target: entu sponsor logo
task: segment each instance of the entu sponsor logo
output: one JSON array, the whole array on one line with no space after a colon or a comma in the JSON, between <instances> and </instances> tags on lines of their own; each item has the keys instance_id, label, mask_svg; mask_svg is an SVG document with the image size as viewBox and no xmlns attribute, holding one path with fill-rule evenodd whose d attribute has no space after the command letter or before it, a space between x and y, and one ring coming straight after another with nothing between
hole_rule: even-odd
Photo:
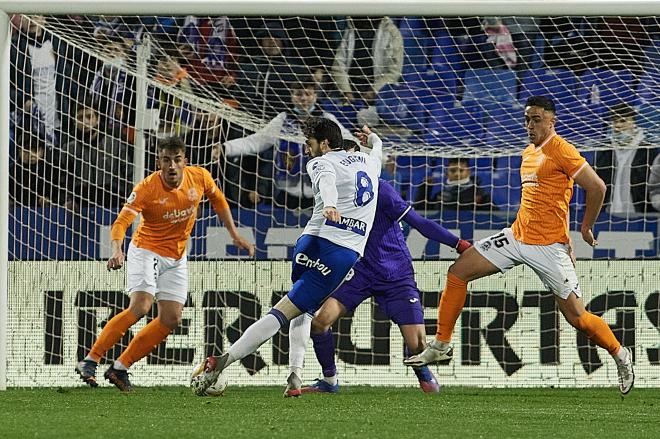
<instances>
[{"instance_id":1,"label":"entu sponsor logo","mask_svg":"<svg viewBox=\"0 0 660 439\"><path fill-rule=\"evenodd\" d=\"M163 219L170 221L172 223L176 223L186 221L190 216L194 214L196 209L195 206L191 206L186 209L175 209L167 212L163 215Z\"/></svg>"},{"instance_id":2,"label":"entu sponsor logo","mask_svg":"<svg viewBox=\"0 0 660 439\"><path fill-rule=\"evenodd\" d=\"M332 270L326 265L320 261L320 259L313 260L309 258L306 254L302 253L297 253L295 257L295 262L300 265L310 268L314 268L320 271L324 276L328 276Z\"/></svg>"}]
</instances>

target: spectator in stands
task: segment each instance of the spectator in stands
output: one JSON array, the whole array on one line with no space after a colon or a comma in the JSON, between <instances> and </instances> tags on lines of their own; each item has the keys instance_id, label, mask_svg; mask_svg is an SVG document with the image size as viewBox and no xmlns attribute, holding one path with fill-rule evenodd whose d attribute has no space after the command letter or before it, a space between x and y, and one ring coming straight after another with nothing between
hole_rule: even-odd
<instances>
[{"instance_id":1,"label":"spectator in stands","mask_svg":"<svg viewBox=\"0 0 660 439\"><path fill-rule=\"evenodd\" d=\"M166 90L151 86L148 91L148 108L159 108L159 122L157 134L158 139L172 136L184 136L189 129L193 122L194 115L188 103ZM175 88L188 93L193 93L188 72L172 57L165 55L158 58L156 63L154 80L166 86Z\"/></svg>"},{"instance_id":2,"label":"spectator in stands","mask_svg":"<svg viewBox=\"0 0 660 439\"><path fill-rule=\"evenodd\" d=\"M261 130L251 135L225 142L223 152L226 157L263 153L269 150L274 153L271 163L264 161L258 175L264 178L263 184L257 183L257 189L249 196L255 200L274 196L276 206L284 206L290 209L304 209L312 207L314 202L311 181L305 171L306 158L303 154L304 145L293 141L281 139L281 134L286 133L291 136L299 134L303 123L311 116L329 118L339 125L345 138L352 138L351 134L340 124L332 114L323 111L316 103L317 97L316 82L310 77L301 77L290 86L290 102L288 111L280 113ZM274 188L267 186L270 174L274 182Z\"/></svg>"},{"instance_id":3,"label":"spectator in stands","mask_svg":"<svg viewBox=\"0 0 660 439\"><path fill-rule=\"evenodd\" d=\"M237 79L238 97L241 107L249 111L255 116L263 118L271 118L280 112L289 110L290 96L289 84L299 77L308 75L309 71L302 63L302 61L291 56L287 50L290 43L286 33L277 22L269 22L267 27L257 32L260 53L241 62L242 76Z\"/></svg>"},{"instance_id":4,"label":"spectator in stands","mask_svg":"<svg viewBox=\"0 0 660 439\"><path fill-rule=\"evenodd\" d=\"M195 115L195 121L191 129L186 135L185 142L188 147L190 163L196 165L206 167L222 189L228 202L232 207L247 206L253 206L260 201L259 193L267 194L267 187L270 182L269 173L272 166L272 151L266 151L259 154L234 154L227 156L223 154L223 143L229 139L242 137L243 131L233 126L222 119L216 114L198 110ZM262 173L259 166L267 160L269 164L268 172ZM257 180L262 186L257 190Z\"/></svg>"},{"instance_id":5,"label":"spectator in stands","mask_svg":"<svg viewBox=\"0 0 660 439\"><path fill-rule=\"evenodd\" d=\"M544 51L544 62L546 67L552 69L560 68L573 70L578 76L587 68L596 67L596 59L593 49L590 45L594 30L592 23L585 17L549 17L541 21L540 28L545 40Z\"/></svg>"},{"instance_id":6,"label":"spectator in stands","mask_svg":"<svg viewBox=\"0 0 660 439\"><path fill-rule=\"evenodd\" d=\"M636 110L631 106L625 103L621 103L612 107L610 111L610 142L611 148L603 151L596 151L594 168L607 187L604 203L608 208L610 213L622 214L645 213L652 210L647 185L650 175L650 167L657 153L645 139L644 130L635 124Z\"/></svg>"},{"instance_id":7,"label":"spectator in stands","mask_svg":"<svg viewBox=\"0 0 660 439\"><path fill-rule=\"evenodd\" d=\"M69 180L68 188L70 192L67 198L67 205L75 210L87 207L102 206L110 208L119 207L126 199L132 186L133 172L131 164L133 160L132 152L126 143L106 135L99 128L99 113L90 103L82 103L77 106L75 114L75 135L69 143L63 146L62 150L66 157Z\"/></svg>"},{"instance_id":8,"label":"spectator in stands","mask_svg":"<svg viewBox=\"0 0 660 439\"><path fill-rule=\"evenodd\" d=\"M479 178L472 175L468 159L462 158L451 158L448 163L446 174L446 180L439 191L435 190L435 186L441 186L434 179L432 175L428 177L418 190L414 207L418 209L451 211L464 210L492 210L497 208L492 205L490 196L479 185Z\"/></svg>"},{"instance_id":9,"label":"spectator in stands","mask_svg":"<svg viewBox=\"0 0 660 439\"><path fill-rule=\"evenodd\" d=\"M650 201L652 206L656 211L660 212L660 153L655 158L651 167L650 174L649 182L648 184Z\"/></svg>"},{"instance_id":10,"label":"spectator in stands","mask_svg":"<svg viewBox=\"0 0 660 439\"><path fill-rule=\"evenodd\" d=\"M649 46L651 42L647 29L646 17L627 17L616 16L612 17L599 17L595 23L596 31L592 45L596 52L600 65L610 69L621 70L621 69L630 70L639 75L642 74L646 63L645 48Z\"/></svg>"},{"instance_id":11,"label":"spectator in stands","mask_svg":"<svg viewBox=\"0 0 660 439\"><path fill-rule=\"evenodd\" d=\"M459 18L451 18L443 20L454 39L458 52L462 56L463 62L462 69L504 68L507 66L503 58L499 55L493 42L489 40L488 36L484 30L482 22L476 17L465 18L461 17Z\"/></svg>"},{"instance_id":12,"label":"spectator in stands","mask_svg":"<svg viewBox=\"0 0 660 439\"><path fill-rule=\"evenodd\" d=\"M181 66L187 70L191 77L199 84L208 86L224 97L229 97L235 82L237 54L237 44L233 29L227 16L223 16L212 18L205 18L193 16L187 16L179 29L177 37L177 45L179 52L179 59Z\"/></svg>"},{"instance_id":13,"label":"spectator in stands","mask_svg":"<svg viewBox=\"0 0 660 439\"><path fill-rule=\"evenodd\" d=\"M292 48L293 56L301 60L312 74L319 87L319 92L329 91L330 67L341 38L341 32L338 25L341 21L328 17L288 17L282 19L284 29L286 29L290 40L296 42Z\"/></svg>"},{"instance_id":14,"label":"spectator in stands","mask_svg":"<svg viewBox=\"0 0 660 439\"><path fill-rule=\"evenodd\" d=\"M29 124L35 126L40 126L48 143L56 143L56 129L60 126L60 121L57 115L58 100L63 98L66 65L64 57L60 55L67 50L62 42L44 29L46 17L38 15L20 17L19 27L12 37L10 61L10 100L12 107L10 111L15 112L17 120L29 122L31 116L39 122Z\"/></svg>"},{"instance_id":15,"label":"spectator in stands","mask_svg":"<svg viewBox=\"0 0 660 439\"><path fill-rule=\"evenodd\" d=\"M507 27L511 34L517 55L517 70L526 71L534 68L534 64L537 51L535 46L537 38L540 34L539 27L540 18L525 16L510 16L508 17L502 17L502 21Z\"/></svg>"},{"instance_id":16,"label":"spectator in stands","mask_svg":"<svg viewBox=\"0 0 660 439\"><path fill-rule=\"evenodd\" d=\"M374 102L377 93L386 84L398 82L402 74L404 54L403 39L399 30L389 17L348 17L347 25L335 55L332 71L333 78L344 99L349 102L360 100L371 106Z\"/></svg>"},{"instance_id":17,"label":"spectator in stands","mask_svg":"<svg viewBox=\"0 0 660 439\"><path fill-rule=\"evenodd\" d=\"M106 58L99 67L95 74L91 87L92 92L93 106L101 110L100 114L101 118L100 125L105 133L132 143L134 139L134 112L133 107L135 103L135 76L126 73L131 61L131 56L130 48L123 39L114 35L104 37L99 37L103 53Z\"/></svg>"},{"instance_id":18,"label":"spectator in stands","mask_svg":"<svg viewBox=\"0 0 660 439\"><path fill-rule=\"evenodd\" d=\"M10 173L10 202L17 205L33 207L45 207L49 205L56 205L61 202L60 175L62 168L56 148L46 148L46 142L39 135L26 132L18 136L15 143L16 147L15 162Z\"/></svg>"},{"instance_id":19,"label":"spectator in stands","mask_svg":"<svg viewBox=\"0 0 660 439\"><path fill-rule=\"evenodd\" d=\"M497 53L507 66L512 69L516 67L517 63L517 54L511 34L508 28L499 17L494 16L492 17L485 17L482 22L482 26L487 37L487 41L493 45Z\"/></svg>"}]
</instances>

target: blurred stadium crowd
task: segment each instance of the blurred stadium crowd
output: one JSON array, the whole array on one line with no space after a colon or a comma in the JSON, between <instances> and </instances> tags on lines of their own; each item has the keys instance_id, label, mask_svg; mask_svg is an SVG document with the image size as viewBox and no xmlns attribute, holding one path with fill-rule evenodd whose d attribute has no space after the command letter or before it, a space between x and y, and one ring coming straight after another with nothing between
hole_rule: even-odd
<instances>
[{"instance_id":1,"label":"blurred stadium crowd","mask_svg":"<svg viewBox=\"0 0 660 439\"><path fill-rule=\"evenodd\" d=\"M301 145L269 136L268 129L252 133L180 96L211 96L283 130L296 130L309 114L333 117L349 132L366 123L383 133L386 144L403 142L418 150L419 155L394 154L384 163L383 174L417 207L432 210L515 210L520 194L517 153L526 145L522 106L530 95L549 95L558 106L557 132L579 147L611 189L606 202L611 212L643 214L660 210L660 162L655 146L660 136L660 28L657 17L470 17L466 18L374 17L171 17L14 16L11 61L11 200L18 205L37 207L52 205L77 210L99 206L113 209L121 205L132 188L136 131L136 50L148 37L154 46L148 69L147 109L156 113L157 124L145 131L149 169L153 171L155 146L159 138L174 134L185 138L191 163L208 167L233 206L249 207L263 205L301 209L311 206L311 187L305 174ZM458 159L426 153L429 146L453 148ZM631 202L613 199L615 185L629 191ZM95 49L73 44L65 35L74 35Z\"/></svg>"}]
</instances>

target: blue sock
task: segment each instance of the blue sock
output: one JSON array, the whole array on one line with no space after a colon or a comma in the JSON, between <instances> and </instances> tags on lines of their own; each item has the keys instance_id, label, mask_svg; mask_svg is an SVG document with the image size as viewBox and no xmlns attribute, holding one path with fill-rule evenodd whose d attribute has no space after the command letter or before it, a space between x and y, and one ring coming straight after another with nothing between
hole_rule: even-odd
<instances>
[{"instance_id":1,"label":"blue sock","mask_svg":"<svg viewBox=\"0 0 660 439\"><path fill-rule=\"evenodd\" d=\"M418 379L418 380L428 382L433 380L433 376L431 372L427 366L423 366L421 367L414 367L413 370L416 375Z\"/></svg>"},{"instance_id":2,"label":"blue sock","mask_svg":"<svg viewBox=\"0 0 660 439\"><path fill-rule=\"evenodd\" d=\"M418 379L418 380L428 382L432 380L433 376L431 372L427 366L420 367L413 367L413 370ZM407 359L410 355L410 351L408 347L404 345L404 355Z\"/></svg>"},{"instance_id":3,"label":"blue sock","mask_svg":"<svg viewBox=\"0 0 660 439\"><path fill-rule=\"evenodd\" d=\"M325 332L320 334L311 333L311 337L314 344L314 348L317 359L321 365L324 377L331 377L336 375L337 371L335 362L334 343L331 330Z\"/></svg>"}]
</instances>

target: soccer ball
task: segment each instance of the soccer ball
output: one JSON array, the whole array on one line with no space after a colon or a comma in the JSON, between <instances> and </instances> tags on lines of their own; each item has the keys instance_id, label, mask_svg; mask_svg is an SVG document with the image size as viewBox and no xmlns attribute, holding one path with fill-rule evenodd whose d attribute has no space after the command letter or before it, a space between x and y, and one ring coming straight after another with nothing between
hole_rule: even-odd
<instances>
[{"instance_id":1,"label":"soccer ball","mask_svg":"<svg viewBox=\"0 0 660 439\"><path fill-rule=\"evenodd\" d=\"M210 396L222 396L228 384L227 374L223 371L218 377L215 383L205 390L203 395ZM204 374L207 361L206 359L194 367L191 374L190 381L190 386L194 394L201 396L198 392L198 385Z\"/></svg>"}]
</instances>

